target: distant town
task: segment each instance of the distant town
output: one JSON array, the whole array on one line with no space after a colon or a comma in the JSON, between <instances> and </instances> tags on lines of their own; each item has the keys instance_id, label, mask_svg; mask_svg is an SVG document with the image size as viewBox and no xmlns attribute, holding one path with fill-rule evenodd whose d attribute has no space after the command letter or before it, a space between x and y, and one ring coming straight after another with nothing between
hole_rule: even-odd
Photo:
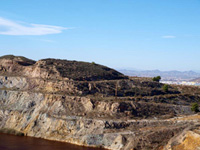
<instances>
[{"instance_id":1,"label":"distant town","mask_svg":"<svg viewBox=\"0 0 200 150\"><path fill-rule=\"evenodd\" d=\"M172 81L163 80L159 81L162 83L169 84L184 85L187 85L200 86L200 83L196 82L186 81Z\"/></svg>"},{"instance_id":2,"label":"distant town","mask_svg":"<svg viewBox=\"0 0 200 150\"><path fill-rule=\"evenodd\" d=\"M161 76L161 81L159 82L167 84L185 85L200 86L200 81L199 76L200 78L200 74L199 72L191 71L182 71L184 72L173 70L175 71L169 71L151 70L145 70L141 71L135 70L127 70L123 69L119 71L126 75L130 76L145 77L150 77Z\"/></svg>"}]
</instances>

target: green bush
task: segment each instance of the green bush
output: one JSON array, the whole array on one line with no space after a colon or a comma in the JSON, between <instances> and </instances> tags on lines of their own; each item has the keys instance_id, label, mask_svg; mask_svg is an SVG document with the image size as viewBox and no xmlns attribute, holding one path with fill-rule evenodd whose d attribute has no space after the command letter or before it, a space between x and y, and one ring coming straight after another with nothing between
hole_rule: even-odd
<instances>
[{"instance_id":1,"label":"green bush","mask_svg":"<svg viewBox=\"0 0 200 150\"><path fill-rule=\"evenodd\" d=\"M162 88L164 92L168 92L169 86L166 84L164 84Z\"/></svg>"},{"instance_id":2,"label":"green bush","mask_svg":"<svg viewBox=\"0 0 200 150\"><path fill-rule=\"evenodd\" d=\"M195 112L199 112L199 107L198 103L193 103L191 107L191 111Z\"/></svg>"},{"instance_id":3,"label":"green bush","mask_svg":"<svg viewBox=\"0 0 200 150\"><path fill-rule=\"evenodd\" d=\"M152 80L158 82L161 80L161 77L159 76L155 77L154 76Z\"/></svg>"}]
</instances>

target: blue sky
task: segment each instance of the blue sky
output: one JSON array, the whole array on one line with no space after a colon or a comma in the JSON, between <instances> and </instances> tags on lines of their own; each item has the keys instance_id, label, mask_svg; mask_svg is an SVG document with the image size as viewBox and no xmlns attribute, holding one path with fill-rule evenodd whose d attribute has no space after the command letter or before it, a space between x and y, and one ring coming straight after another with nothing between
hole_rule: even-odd
<instances>
[{"instance_id":1,"label":"blue sky","mask_svg":"<svg viewBox=\"0 0 200 150\"><path fill-rule=\"evenodd\" d=\"M24 0L2 0L0 3L0 55L11 54L20 55L37 60L44 58L56 58L72 60L76 60L99 63L114 68L140 69L181 70L200 70L199 66L200 62L200 0L56 0L36 0L32 1Z\"/></svg>"}]
</instances>

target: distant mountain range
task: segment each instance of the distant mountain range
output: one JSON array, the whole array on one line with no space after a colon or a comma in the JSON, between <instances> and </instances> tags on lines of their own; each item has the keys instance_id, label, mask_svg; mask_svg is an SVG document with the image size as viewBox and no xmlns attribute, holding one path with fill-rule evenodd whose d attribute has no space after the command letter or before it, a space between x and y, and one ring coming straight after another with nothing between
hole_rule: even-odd
<instances>
[{"instance_id":1,"label":"distant mountain range","mask_svg":"<svg viewBox=\"0 0 200 150\"><path fill-rule=\"evenodd\" d=\"M120 72L126 75L131 76L146 77L150 77L161 76L162 80L192 80L198 78L199 78L200 81L200 73L198 73L194 71L175 71L177 70L169 71L152 70L137 71L139 70L132 70L120 69L122 70L117 70Z\"/></svg>"}]
</instances>

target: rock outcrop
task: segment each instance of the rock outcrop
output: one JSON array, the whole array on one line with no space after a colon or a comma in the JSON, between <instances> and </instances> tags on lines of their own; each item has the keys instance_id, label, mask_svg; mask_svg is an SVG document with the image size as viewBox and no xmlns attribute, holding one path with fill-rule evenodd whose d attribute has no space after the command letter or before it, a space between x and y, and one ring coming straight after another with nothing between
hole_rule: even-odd
<instances>
[{"instance_id":1,"label":"rock outcrop","mask_svg":"<svg viewBox=\"0 0 200 150\"><path fill-rule=\"evenodd\" d=\"M155 150L165 149L167 150L172 149L192 147L190 140L196 139L195 145L199 146L198 140L199 136L199 116L193 114L190 108L190 103L197 102L200 98L200 89L191 90L194 87L188 87L186 91L182 86L178 87L170 86L168 92L162 91L162 84L143 78L129 78L114 70L94 63L89 63L72 61L49 59L40 60L36 62L23 57L9 56L0 57L0 131L15 131L24 135L59 141L68 142L80 145L99 147L116 150L122 149L127 150L131 149L138 150L156 149ZM195 93L187 93L187 91L195 91ZM178 136L184 137L179 140Z\"/></svg>"}]
</instances>

